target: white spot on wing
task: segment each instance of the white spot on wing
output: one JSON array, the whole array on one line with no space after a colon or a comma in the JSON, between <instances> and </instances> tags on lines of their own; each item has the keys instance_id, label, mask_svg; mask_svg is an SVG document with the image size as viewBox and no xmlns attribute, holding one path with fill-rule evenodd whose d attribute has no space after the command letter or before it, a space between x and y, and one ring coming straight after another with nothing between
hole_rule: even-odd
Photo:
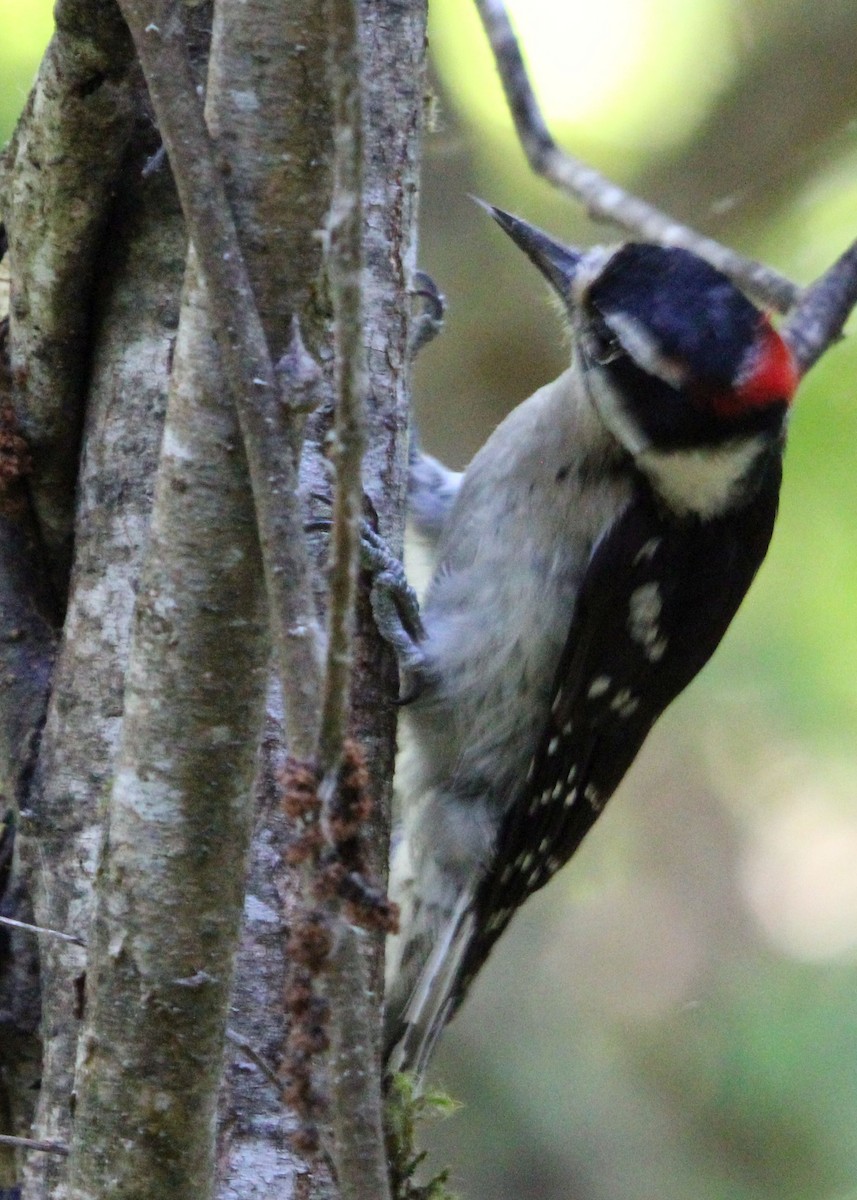
<instances>
[{"instance_id":1,"label":"white spot on wing","mask_svg":"<svg viewBox=\"0 0 857 1200\"><path fill-rule=\"evenodd\" d=\"M598 789L592 784L588 784L584 791L584 796L590 805L594 812L600 812L603 807Z\"/></svg>"},{"instance_id":2,"label":"white spot on wing","mask_svg":"<svg viewBox=\"0 0 857 1200\"><path fill-rule=\"evenodd\" d=\"M605 694L609 689L611 685L611 681L609 677L601 674L593 679L587 691L587 697L591 699L597 698Z\"/></svg>"},{"instance_id":3,"label":"white spot on wing","mask_svg":"<svg viewBox=\"0 0 857 1200\"><path fill-rule=\"evenodd\" d=\"M649 661L656 662L663 656L668 641L660 636L659 622L662 609L660 587L656 581L638 586L631 594L629 599L628 628L631 638L640 645Z\"/></svg>"},{"instance_id":4,"label":"white spot on wing","mask_svg":"<svg viewBox=\"0 0 857 1200\"><path fill-rule=\"evenodd\" d=\"M611 710L617 712L620 717L625 718L629 717L636 711L639 706L639 697L633 695L628 688L623 688L619 690L611 701L610 706Z\"/></svg>"},{"instance_id":5,"label":"white spot on wing","mask_svg":"<svg viewBox=\"0 0 857 1200\"><path fill-rule=\"evenodd\" d=\"M653 537L644 543L635 556L633 563L635 566L641 563L651 561L656 553L662 541L661 537Z\"/></svg>"}]
</instances>

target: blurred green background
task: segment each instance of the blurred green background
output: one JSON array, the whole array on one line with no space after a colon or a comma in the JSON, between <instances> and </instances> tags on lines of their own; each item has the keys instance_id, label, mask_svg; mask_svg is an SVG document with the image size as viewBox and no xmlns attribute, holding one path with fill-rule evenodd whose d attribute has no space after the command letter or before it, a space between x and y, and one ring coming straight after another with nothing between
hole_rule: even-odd
<instances>
[{"instance_id":1,"label":"blurred green background","mask_svg":"<svg viewBox=\"0 0 857 1200\"><path fill-rule=\"evenodd\" d=\"M465 1103L457 1116L431 1130L432 1163L453 1162L453 1182L469 1200L857 1200L857 416L855 339L846 337L807 378L794 411L779 524L767 562L714 662L663 719L607 813L573 862L513 923L440 1049L433 1076ZM553 131L568 148L679 216L808 283L857 235L857 4L790 0L511 0L509 4ZM460 468L504 412L564 367L567 352L558 319L536 272L466 196L474 192L584 245L614 237L529 173L516 144L478 23L467 0L432 0L431 45L435 74L435 129L426 142L421 260L449 298L447 329L417 365L418 418L426 447ZM48 33L49 5L40 0L0 0L0 125L7 136Z\"/></svg>"}]
</instances>

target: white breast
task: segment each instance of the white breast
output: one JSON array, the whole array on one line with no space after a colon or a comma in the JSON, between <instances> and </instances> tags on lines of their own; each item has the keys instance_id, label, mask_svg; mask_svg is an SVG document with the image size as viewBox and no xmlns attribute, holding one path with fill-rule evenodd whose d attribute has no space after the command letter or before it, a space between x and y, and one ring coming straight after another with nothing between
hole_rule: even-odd
<instances>
[{"instance_id":1,"label":"white breast","mask_svg":"<svg viewBox=\"0 0 857 1200\"><path fill-rule=\"evenodd\" d=\"M594 544L628 503L632 482L610 466L620 451L594 409L574 367L519 406L497 429L469 466L439 547L439 564L423 604L426 662L442 682L440 690L405 710L403 724L420 724L420 745L433 747L423 768L437 780L490 773L495 787L519 782L547 713L554 672L570 625L577 593Z\"/></svg>"}]
</instances>

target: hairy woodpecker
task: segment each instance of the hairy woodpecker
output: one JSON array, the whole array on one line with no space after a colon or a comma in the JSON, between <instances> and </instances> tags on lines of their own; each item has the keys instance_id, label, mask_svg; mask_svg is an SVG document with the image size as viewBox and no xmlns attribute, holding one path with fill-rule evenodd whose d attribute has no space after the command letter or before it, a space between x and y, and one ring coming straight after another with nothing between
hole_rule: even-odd
<instances>
[{"instance_id":1,"label":"hairy woodpecker","mask_svg":"<svg viewBox=\"0 0 857 1200\"><path fill-rule=\"evenodd\" d=\"M388 944L387 1041L390 1068L423 1071L440 1032L516 909L569 859L624 776L657 718L700 670L718 646L767 551L777 511L787 410L799 378L790 352L767 318L719 271L686 250L631 243L579 253L517 218L489 206L490 213L547 278L566 308L574 343L570 369L516 408L495 431L461 477L426 456L415 456L410 475L413 504L420 527L436 540L437 564L422 607L422 629L404 664L408 677L396 787L403 810L391 867L391 894L401 907L401 932Z\"/></svg>"}]
</instances>

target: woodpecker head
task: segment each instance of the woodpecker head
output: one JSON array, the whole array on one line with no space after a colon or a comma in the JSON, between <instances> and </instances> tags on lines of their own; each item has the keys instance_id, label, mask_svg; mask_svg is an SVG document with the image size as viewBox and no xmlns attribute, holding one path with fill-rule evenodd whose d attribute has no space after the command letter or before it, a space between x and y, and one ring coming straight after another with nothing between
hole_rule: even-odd
<instances>
[{"instance_id":1,"label":"woodpecker head","mask_svg":"<svg viewBox=\"0 0 857 1200\"><path fill-rule=\"evenodd\" d=\"M791 352L767 319L722 273L688 250L636 243L581 252L557 242L537 228L490 205L485 208L547 278L567 309L589 394L606 427L630 454L658 492L676 510L710 517L736 505L752 483L752 470L762 452L781 445L788 406L799 380Z\"/></svg>"}]
</instances>

